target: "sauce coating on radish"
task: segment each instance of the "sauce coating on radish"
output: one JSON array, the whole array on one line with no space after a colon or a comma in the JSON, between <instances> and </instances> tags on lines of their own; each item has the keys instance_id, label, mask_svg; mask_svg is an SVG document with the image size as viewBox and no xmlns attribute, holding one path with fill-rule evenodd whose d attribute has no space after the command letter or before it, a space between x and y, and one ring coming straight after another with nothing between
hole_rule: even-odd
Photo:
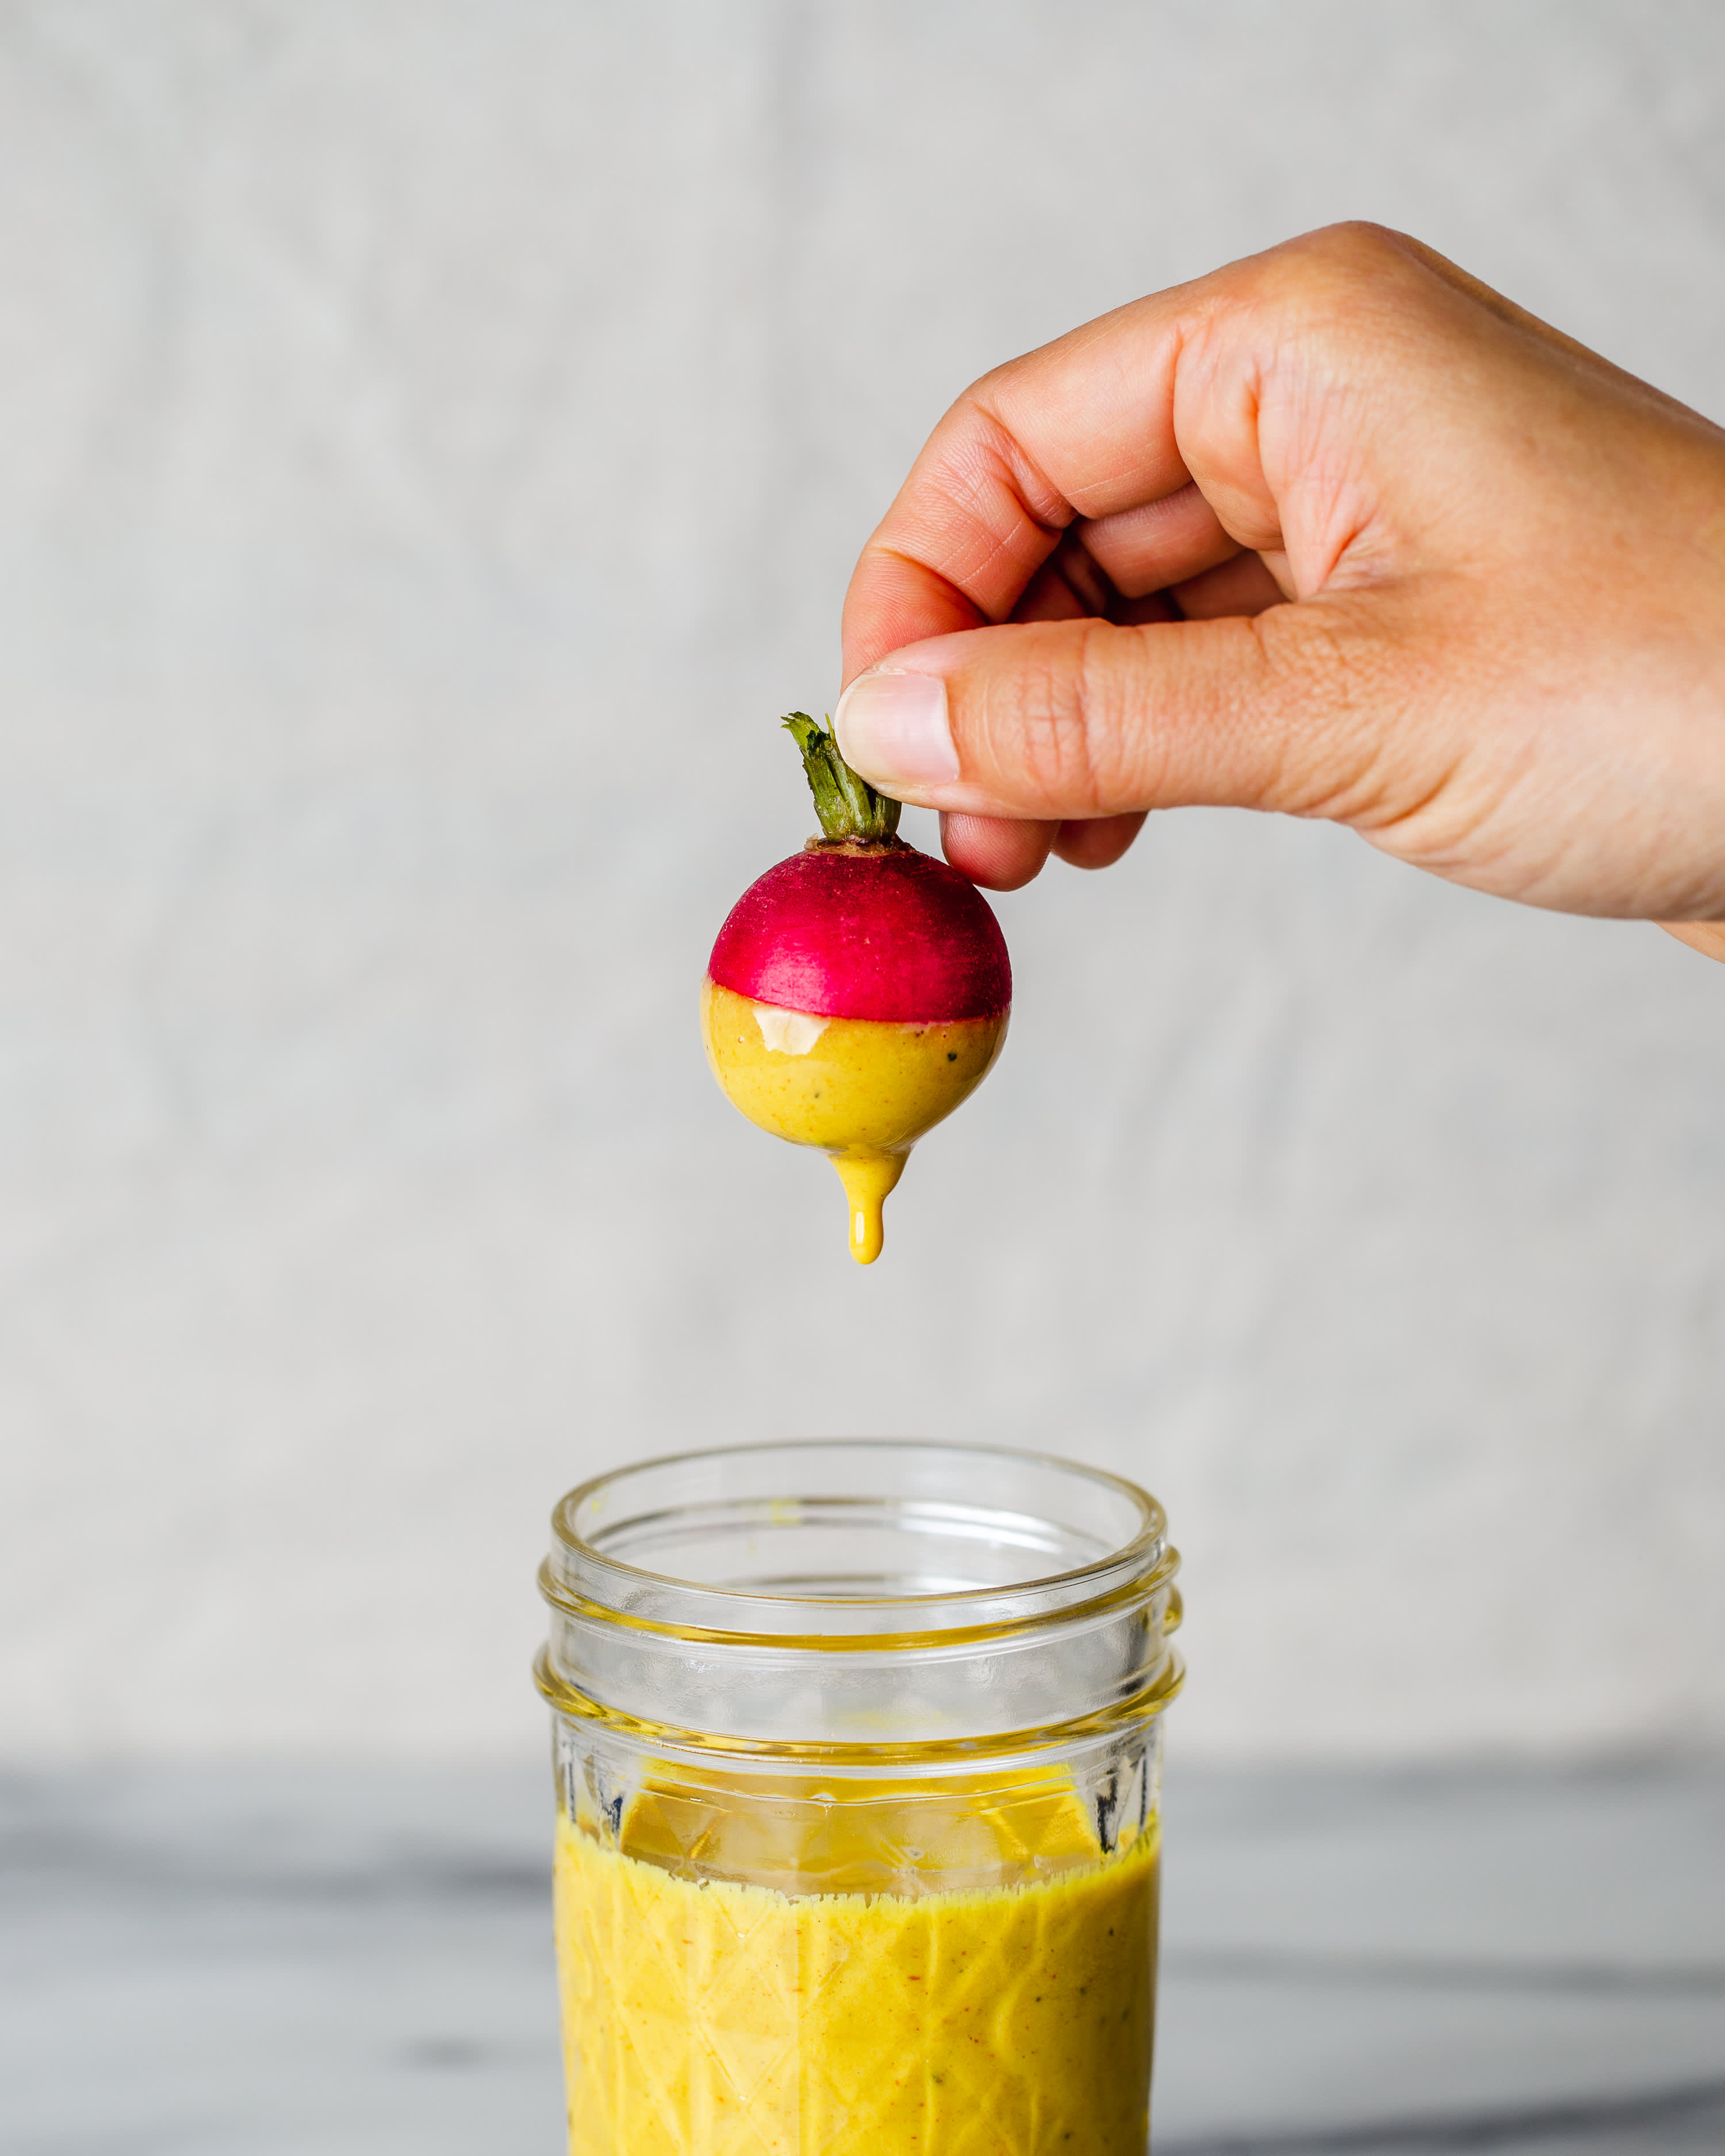
<instances>
[{"instance_id":1,"label":"sauce coating on radish","mask_svg":"<svg viewBox=\"0 0 1725 2156\"><path fill-rule=\"evenodd\" d=\"M743 894L719 932L702 988L702 1027L709 1057L721 1087L749 1120L790 1142L822 1148L833 1160L847 1195L851 1255L870 1264L883 1247L882 1208L915 1142L972 1092L996 1060L1008 1027L1011 992L1009 961L993 911L966 878L896 838L899 804L877 794L844 764L830 737L800 712L784 721L801 747L824 835L768 871Z\"/></svg>"}]
</instances>

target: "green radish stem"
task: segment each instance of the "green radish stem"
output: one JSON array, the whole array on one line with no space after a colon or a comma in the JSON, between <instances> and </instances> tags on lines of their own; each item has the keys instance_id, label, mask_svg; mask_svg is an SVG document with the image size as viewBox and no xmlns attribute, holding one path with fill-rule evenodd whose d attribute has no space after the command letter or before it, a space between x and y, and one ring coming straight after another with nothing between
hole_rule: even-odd
<instances>
[{"instance_id":1,"label":"green radish stem","mask_svg":"<svg viewBox=\"0 0 1725 2156\"><path fill-rule=\"evenodd\" d=\"M901 803L878 793L845 763L831 734L824 731L804 712L786 715L782 722L798 743L825 839L877 844L894 844Z\"/></svg>"}]
</instances>

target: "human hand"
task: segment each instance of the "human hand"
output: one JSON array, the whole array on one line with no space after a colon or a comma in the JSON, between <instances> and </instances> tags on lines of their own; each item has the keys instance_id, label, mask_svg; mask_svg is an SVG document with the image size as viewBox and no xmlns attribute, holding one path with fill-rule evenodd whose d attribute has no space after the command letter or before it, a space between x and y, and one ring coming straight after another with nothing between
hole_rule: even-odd
<instances>
[{"instance_id":1,"label":"human hand","mask_svg":"<svg viewBox=\"0 0 1725 2156\"><path fill-rule=\"evenodd\" d=\"M1471 887L1561 911L1699 924L1725 920L1725 432L1517 310L1414 241L1367 226L1323 231L1120 310L984 377L942 419L855 570L844 613L845 690L834 720L845 757L880 789L941 811L947 857L978 883L1009 890L1034 876L1050 851L1085 867L1117 860L1152 808L1226 803L1340 821L1385 852ZM1725 957L1725 931L1691 926L1684 939Z\"/></svg>"}]
</instances>

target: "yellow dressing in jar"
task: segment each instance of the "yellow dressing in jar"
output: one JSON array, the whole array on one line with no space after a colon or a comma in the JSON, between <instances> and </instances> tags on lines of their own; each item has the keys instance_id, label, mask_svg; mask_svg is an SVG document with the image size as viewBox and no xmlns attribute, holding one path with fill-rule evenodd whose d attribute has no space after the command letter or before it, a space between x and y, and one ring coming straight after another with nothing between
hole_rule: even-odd
<instances>
[{"instance_id":1,"label":"yellow dressing in jar","mask_svg":"<svg viewBox=\"0 0 1725 2156\"><path fill-rule=\"evenodd\" d=\"M749 1120L785 1141L827 1151L845 1187L850 1212L850 1247L860 1263L871 1263L883 1247L882 1209L915 1142L957 1107L988 1073L1004 1042L1009 1014L1005 1010L980 1018L923 1024L825 1018L754 1001L706 979L701 992L702 1031L711 1065L723 1091Z\"/></svg>"},{"instance_id":2,"label":"yellow dressing in jar","mask_svg":"<svg viewBox=\"0 0 1725 2156\"><path fill-rule=\"evenodd\" d=\"M1058 1842L1082 1837L1089 1861L1006 1885L899 1894L783 1890L721 1878L692 1879L630 1854L630 1822L610 1850L561 1818L555 1862L557 1946L565 2012L572 2156L1142 2156L1147 2146L1158 1882L1155 1825L1105 1860L1070 1793L1064 1818L1049 1820ZM842 1831L825 1852L835 1871L870 1869L870 1848L846 1851Z\"/></svg>"}]
</instances>

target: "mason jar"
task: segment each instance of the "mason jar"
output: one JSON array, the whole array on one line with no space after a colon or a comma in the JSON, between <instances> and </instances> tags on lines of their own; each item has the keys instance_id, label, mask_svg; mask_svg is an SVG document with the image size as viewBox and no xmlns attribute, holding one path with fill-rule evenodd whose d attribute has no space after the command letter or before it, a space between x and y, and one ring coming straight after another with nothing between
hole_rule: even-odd
<instances>
[{"instance_id":1,"label":"mason jar","mask_svg":"<svg viewBox=\"0 0 1725 2156\"><path fill-rule=\"evenodd\" d=\"M552 1710L558 1816L554 1881L572 2156L1142 2156L1147 2144L1157 1933L1160 1713L1178 1689L1177 1557L1156 1501L1120 1477L1040 1455L914 1440L768 1443L665 1459L598 1476L562 1499L542 1583L552 1621L536 1674Z\"/></svg>"}]
</instances>

